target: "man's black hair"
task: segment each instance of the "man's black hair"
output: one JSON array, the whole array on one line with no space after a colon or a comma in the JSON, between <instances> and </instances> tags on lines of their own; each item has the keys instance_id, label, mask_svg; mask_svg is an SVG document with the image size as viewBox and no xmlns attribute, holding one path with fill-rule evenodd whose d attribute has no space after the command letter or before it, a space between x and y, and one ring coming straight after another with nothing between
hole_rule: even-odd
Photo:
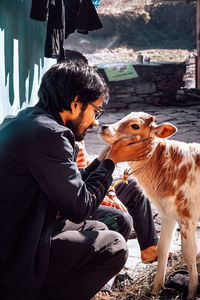
<instances>
[{"instance_id":1,"label":"man's black hair","mask_svg":"<svg viewBox=\"0 0 200 300\"><path fill-rule=\"evenodd\" d=\"M61 112L64 110L71 110L71 104L77 95L79 99L76 101L83 103L83 108L89 103L93 102L102 97L104 103L107 103L109 98L108 88L102 76L99 74L91 67L78 61L73 61L71 60L69 61L53 65L44 75L42 79L40 87L38 93L39 101L37 105L45 109L49 108L53 112Z\"/></svg>"}]
</instances>

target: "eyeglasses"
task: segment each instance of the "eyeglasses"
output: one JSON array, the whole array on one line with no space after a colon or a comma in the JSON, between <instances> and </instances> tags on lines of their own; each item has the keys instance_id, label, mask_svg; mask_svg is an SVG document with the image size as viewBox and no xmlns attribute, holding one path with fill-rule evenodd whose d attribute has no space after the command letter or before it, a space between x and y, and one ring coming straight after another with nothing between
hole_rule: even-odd
<instances>
[{"instance_id":1,"label":"eyeglasses","mask_svg":"<svg viewBox=\"0 0 200 300\"><path fill-rule=\"evenodd\" d=\"M96 104L90 103L89 104L98 110L97 111L95 114L95 118L96 120L100 118L104 112L104 111L101 107L94 105Z\"/></svg>"}]
</instances>

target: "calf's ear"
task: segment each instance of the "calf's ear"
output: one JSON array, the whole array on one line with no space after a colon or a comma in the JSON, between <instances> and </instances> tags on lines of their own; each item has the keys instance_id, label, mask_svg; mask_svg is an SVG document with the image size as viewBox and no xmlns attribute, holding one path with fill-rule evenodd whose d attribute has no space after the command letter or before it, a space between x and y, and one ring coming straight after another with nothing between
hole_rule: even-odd
<instances>
[{"instance_id":1,"label":"calf's ear","mask_svg":"<svg viewBox=\"0 0 200 300\"><path fill-rule=\"evenodd\" d=\"M166 138L171 136L175 133L177 132L177 128L173 125L169 123L164 123L160 125L153 128L152 127L151 133L151 137Z\"/></svg>"}]
</instances>

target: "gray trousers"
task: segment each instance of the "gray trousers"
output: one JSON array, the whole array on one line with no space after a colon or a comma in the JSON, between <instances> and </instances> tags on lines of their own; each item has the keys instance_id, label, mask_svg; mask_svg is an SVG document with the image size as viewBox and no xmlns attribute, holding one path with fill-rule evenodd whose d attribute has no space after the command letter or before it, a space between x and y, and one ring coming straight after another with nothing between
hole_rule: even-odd
<instances>
[{"instance_id":1,"label":"gray trousers","mask_svg":"<svg viewBox=\"0 0 200 300\"><path fill-rule=\"evenodd\" d=\"M77 224L68 221L60 233L56 234L52 239L51 252L48 275L40 295L40 300L50 299L55 300L88 300L94 296L109 280L123 268L128 256L128 252L126 242L122 235L117 232L108 230L107 226L101 222L88 220L82 223Z\"/></svg>"}]
</instances>

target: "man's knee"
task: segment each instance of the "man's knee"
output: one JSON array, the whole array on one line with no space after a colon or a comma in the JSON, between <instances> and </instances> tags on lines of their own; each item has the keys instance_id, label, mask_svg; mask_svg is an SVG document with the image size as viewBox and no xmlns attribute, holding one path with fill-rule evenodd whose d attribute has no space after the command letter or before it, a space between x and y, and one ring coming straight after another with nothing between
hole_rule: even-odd
<instances>
[{"instance_id":1,"label":"man's knee","mask_svg":"<svg viewBox=\"0 0 200 300\"><path fill-rule=\"evenodd\" d=\"M122 234L126 241L129 239L133 226L133 221L132 216L128 213L126 213L122 211L117 215L116 214L116 219L118 226L118 232Z\"/></svg>"},{"instance_id":2,"label":"man's knee","mask_svg":"<svg viewBox=\"0 0 200 300\"><path fill-rule=\"evenodd\" d=\"M128 247L126 242L124 238L120 233L113 231L109 231L109 240L110 242L106 250L105 255L105 256L109 258L109 259L113 264L113 266L115 266L118 272L122 269L126 262L128 257Z\"/></svg>"},{"instance_id":3,"label":"man's knee","mask_svg":"<svg viewBox=\"0 0 200 300\"><path fill-rule=\"evenodd\" d=\"M126 234L125 239L128 240L131 234L133 227L133 219L132 217L128 212L125 217L126 223Z\"/></svg>"},{"instance_id":4,"label":"man's knee","mask_svg":"<svg viewBox=\"0 0 200 300\"><path fill-rule=\"evenodd\" d=\"M126 240L129 238L131 231L133 227L133 220L131 215L119 209L102 205L95 211L93 218L107 225L107 227L111 230L117 231L117 232L121 233Z\"/></svg>"},{"instance_id":5,"label":"man's knee","mask_svg":"<svg viewBox=\"0 0 200 300\"><path fill-rule=\"evenodd\" d=\"M96 220L93 220L89 221L85 221L89 223L90 221L91 225L91 230L95 231L108 230L108 229L107 225L100 221ZM89 227L87 230L90 229Z\"/></svg>"}]
</instances>

